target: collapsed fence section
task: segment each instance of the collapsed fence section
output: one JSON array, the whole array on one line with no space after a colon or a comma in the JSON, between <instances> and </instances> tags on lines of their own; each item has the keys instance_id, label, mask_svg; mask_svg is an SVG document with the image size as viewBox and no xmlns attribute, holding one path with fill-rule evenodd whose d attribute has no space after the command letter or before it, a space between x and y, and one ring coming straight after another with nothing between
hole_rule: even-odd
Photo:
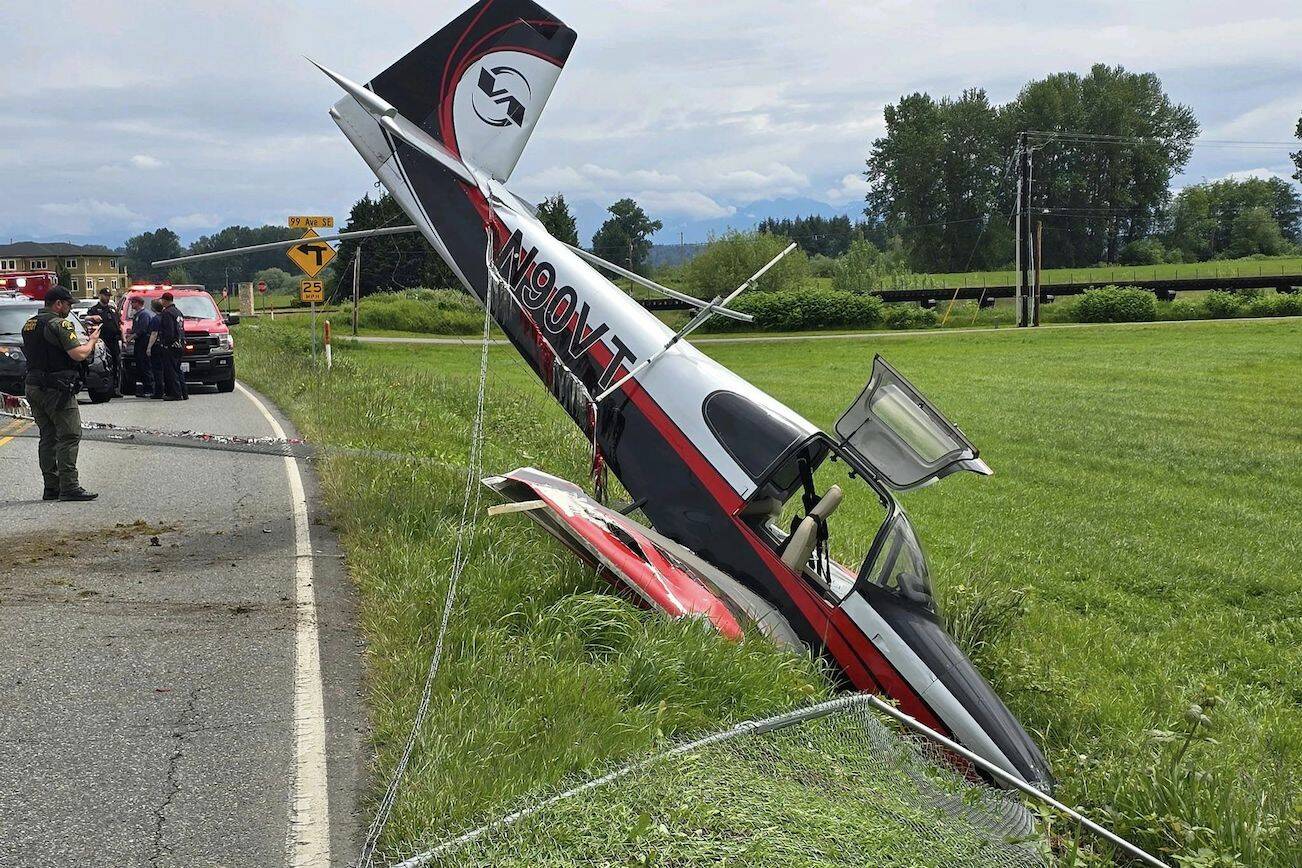
<instances>
[{"instance_id":1,"label":"collapsed fence section","mask_svg":"<svg viewBox=\"0 0 1302 868\"><path fill-rule=\"evenodd\" d=\"M974 783L960 774L936 746L879 715L867 695L854 695L679 744L577 783L539 794L526 804L475 829L424 846L421 852L388 853L388 862L401 868L495 866L660 865L782 865L859 866L866 864L1039 867L1048 863L1048 848L1035 830L1031 814L1014 794Z\"/></svg>"}]
</instances>

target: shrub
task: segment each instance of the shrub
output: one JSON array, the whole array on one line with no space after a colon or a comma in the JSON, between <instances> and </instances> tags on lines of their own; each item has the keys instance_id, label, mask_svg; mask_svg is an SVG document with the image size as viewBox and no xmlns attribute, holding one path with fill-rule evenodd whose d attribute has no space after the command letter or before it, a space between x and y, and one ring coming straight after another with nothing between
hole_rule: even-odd
<instances>
[{"instance_id":1,"label":"shrub","mask_svg":"<svg viewBox=\"0 0 1302 868\"><path fill-rule=\"evenodd\" d=\"M911 274L901 254L894 252L884 252L868 241L858 240L852 243L847 253L837 260L833 273L833 287L838 291L864 294L884 289L903 288Z\"/></svg>"},{"instance_id":2,"label":"shrub","mask_svg":"<svg viewBox=\"0 0 1302 868\"><path fill-rule=\"evenodd\" d=\"M1245 306L1245 300L1235 292L1219 291L1212 291L1205 296L1202 302L1206 317L1215 319L1236 317L1243 313Z\"/></svg>"},{"instance_id":3,"label":"shrub","mask_svg":"<svg viewBox=\"0 0 1302 868\"><path fill-rule=\"evenodd\" d=\"M810 275L814 277L819 278L829 278L833 277L837 266L837 260L825 255L819 254L809 258Z\"/></svg>"},{"instance_id":4,"label":"shrub","mask_svg":"<svg viewBox=\"0 0 1302 868\"><path fill-rule=\"evenodd\" d=\"M380 293L367 296L359 302L359 326L366 328L432 334L477 334L482 327L483 313L477 302L464 292L453 290L414 289L400 292Z\"/></svg>"},{"instance_id":5,"label":"shrub","mask_svg":"<svg viewBox=\"0 0 1302 868\"><path fill-rule=\"evenodd\" d=\"M935 326L937 322L935 309L925 308L911 304L896 304L888 307L885 318L886 325L893 329L908 329L927 328Z\"/></svg>"},{"instance_id":6,"label":"shrub","mask_svg":"<svg viewBox=\"0 0 1302 868\"><path fill-rule=\"evenodd\" d=\"M1302 315L1302 293L1276 293L1249 300L1246 310L1248 315L1256 317L1293 316Z\"/></svg>"},{"instance_id":7,"label":"shrub","mask_svg":"<svg viewBox=\"0 0 1302 868\"><path fill-rule=\"evenodd\" d=\"M704 298L730 293L789 245L789 239L764 233L742 233L734 230L712 240L701 253L683 267L682 274L694 293ZM808 256L798 249L789 254L761 279L757 288L760 292L780 292L798 288L809 276Z\"/></svg>"},{"instance_id":8,"label":"shrub","mask_svg":"<svg viewBox=\"0 0 1302 868\"><path fill-rule=\"evenodd\" d=\"M1131 265L1155 265L1166 261L1166 251L1161 242L1155 238L1142 238L1126 244L1120 252L1120 260L1122 264Z\"/></svg>"},{"instance_id":9,"label":"shrub","mask_svg":"<svg viewBox=\"0 0 1302 868\"><path fill-rule=\"evenodd\" d=\"M1157 317L1161 320L1191 320L1200 319L1205 316L1205 310L1199 303L1182 300L1176 300L1168 303L1160 303L1157 307Z\"/></svg>"},{"instance_id":10,"label":"shrub","mask_svg":"<svg viewBox=\"0 0 1302 868\"><path fill-rule=\"evenodd\" d=\"M1156 300L1152 293L1141 289L1107 286L1102 288L1089 290L1077 300L1075 307L1076 318L1082 322L1145 322L1156 320Z\"/></svg>"},{"instance_id":11,"label":"shrub","mask_svg":"<svg viewBox=\"0 0 1302 868\"><path fill-rule=\"evenodd\" d=\"M741 296L732 306L737 310L755 316L754 328L767 331L790 331L835 328L866 328L881 324L884 304L878 296L865 296L816 288L807 287L799 290L784 292L757 292ZM725 329L745 328L746 324L731 320L716 320L716 328Z\"/></svg>"}]
</instances>

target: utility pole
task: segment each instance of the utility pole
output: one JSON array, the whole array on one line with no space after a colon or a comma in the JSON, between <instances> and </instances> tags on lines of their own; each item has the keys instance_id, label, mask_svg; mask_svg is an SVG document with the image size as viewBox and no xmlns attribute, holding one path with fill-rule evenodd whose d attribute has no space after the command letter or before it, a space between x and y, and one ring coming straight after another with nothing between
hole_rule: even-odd
<instances>
[{"instance_id":1,"label":"utility pole","mask_svg":"<svg viewBox=\"0 0 1302 868\"><path fill-rule=\"evenodd\" d=\"M354 275L353 276L353 298L352 321L352 334L355 338L358 333L359 303L359 280L362 251L362 246L359 242L356 249L353 264Z\"/></svg>"},{"instance_id":2,"label":"utility pole","mask_svg":"<svg viewBox=\"0 0 1302 868\"><path fill-rule=\"evenodd\" d=\"M1018 134L1017 156L1017 174L1016 265L1018 271L1016 297L1017 327L1027 327L1031 324L1030 311L1030 257L1029 253L1030 237L1029 226L1031 157L1027 133L1022 132Z\"/></svg>"},{"instance_id":3,"label":"utility pole","mask_svg":"<svg viewBox=\"0 0 1302 868\"><path fill-rule=\"evenodd\" d=\"M1040 320L1042 297L1042 239L1043 221L1037 218L1036 225L1034 271L1034 287L1033 304L1032 325L1036 327L1040 326Z\"/></svg>"}]
</instances>

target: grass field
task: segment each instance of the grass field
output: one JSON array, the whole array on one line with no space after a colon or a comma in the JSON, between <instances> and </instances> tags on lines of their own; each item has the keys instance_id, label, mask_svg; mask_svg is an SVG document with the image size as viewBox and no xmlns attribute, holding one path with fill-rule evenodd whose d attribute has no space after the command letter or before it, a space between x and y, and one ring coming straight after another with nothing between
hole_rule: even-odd
<instances>
[{"instance_id":1,"label":"grass field","mask_svg":"<svg viewBox=\"0 0 1302 868\"><path fill-rule=\"evenodd\" d=\"M1296 865L1302 822L1296 797L1302 780L1302 513L1302 323L1292 320L977 333L869 340L708 346L710 353L825 427L854 396L878 348L965 428L997 473L991 479L957 478L906 497L930 553L939 595L959 622L1007 625L973 649L979 666L1046 748L1066 799L1184 865ZM783 656L757 641L735 645L633 611L519 518L483 525L456 616L443 676L387 840L396 847L465 825L535 788L669 737L780 708L826 693L826 683L811 661ZM457 347L339 346L337 370L317 376L308 370L301 323L240 326L241 372L288 411L314 441L421 455L421 463L337 457L325 466L326 492L363 597L362 627L368 639L379 775L387 774L415 703L438 615L462 487L477 352ZM494 349L485 464L489 472L530 464L576 480L585 479L586 446L510 351ZM926 845L867 818L854 831L906 864L944 864ZM802 826L782 833L807 837L814 853L820 830Z\"/></svg>"},{"instance_id":2,"label":"grass field","mask_svg":"<svg viewBox=\"0 0 1302 868\"><path fill-rule=\"evenodd\" d=\"M1219 260L1199 263L1134 266L1113 266L1047 269L1042 272L1042 284L1048 286L1056 284L1086 282L1102 285L1123 281L1146 279L1205 278L1240 276L1302 274L1302 257L1273 257L1258 259ZM1016 271L1010 269L991 271L908 275L905 285L920 287L977 287L1016 284ZM831 278L815 278L814 282L831 287Z\"/></svg>"}]
</instances>

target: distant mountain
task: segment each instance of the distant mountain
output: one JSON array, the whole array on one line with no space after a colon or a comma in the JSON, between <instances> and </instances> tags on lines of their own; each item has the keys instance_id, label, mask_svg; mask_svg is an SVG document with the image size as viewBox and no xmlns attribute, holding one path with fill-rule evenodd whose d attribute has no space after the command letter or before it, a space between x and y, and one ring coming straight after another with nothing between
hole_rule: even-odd
<instances>
[{"instance_id":1,"label":"distant mountain","mask_svg":"<svg viewBox=\"0 0 1302 868\"><path fill-rule=\"evenodd\" d=\"M742 207L735 214L725 217L702 219L676 217L647 209L651 219L660 219L665 227L652 239L661 247L677 247L680 238L689 245L704 242L731 229L746 231L752 230L765 219L817 215L828 217L846 215L853 221L863 220L864 202L856 201L835 207L810 198L788 198L758 202ZM584 203L576 203L573 209L579 223L581 240L585 246L589 245L592 235L608 215L603 208Z\"/></svg>"},{"instance_id":2,"label":"distant mountain","mask_svg":"<svg viewBox=\"0 0 1302 868\"><path fill-rule=\"evenodd\" d=\"M648 257L648 266L653 269L664 267L675 267L683 265L695 258L708 245L702 241L701 243L672 244L654 244Z\"/></svg>"}]
</instances>

